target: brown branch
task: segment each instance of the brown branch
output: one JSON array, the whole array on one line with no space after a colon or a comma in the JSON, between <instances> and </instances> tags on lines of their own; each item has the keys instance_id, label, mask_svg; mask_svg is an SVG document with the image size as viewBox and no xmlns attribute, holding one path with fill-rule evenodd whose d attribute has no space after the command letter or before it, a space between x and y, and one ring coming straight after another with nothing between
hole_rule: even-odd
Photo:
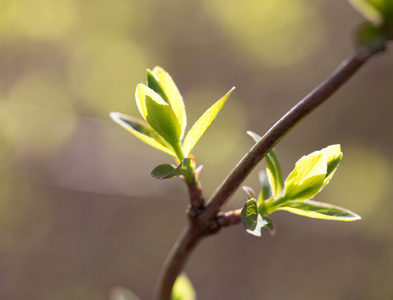
<instances>
[{"instance_id":1,"label":"brown branch","mask_svg":"<svg viewBox=\"0 0 393 300\"><path fill-rule=\"evenodd\" d=\"M178 275L182 270L191 253L200 240L204 237L218 231L221 227L239 223L239 218L235 215L226 216L218 213L249 174L271 149L302 120L324 102L356 73L359 68L374 54L362 48L358 48L348 59L341 64L331 76L309 94L280 119L243 158L219 187L209 200L206 206L201 206L196 213L195 209L188 212L189 223L185 230L183 231L171 252L163 268L159 278L155 298L161 300L169 300L174 282Z\"/></svg>"},{"instance_id":2,"label":"brown branch","mask_svg":"<svg viewBox=\"0 0 393 300\"><path fill-rule=\"evenodd\" d=\"M276 144L287 134L302 120L330 97L335 92L348 81L359 68L374 54L363 48L358 48L351 56L338 67L332 75L312 91L289 111L277 122L276 122L254 147L248 152L231 172L211 197L206 206L204 213L204 218L209 219L216 215L223 207L245 179L255 167Z\"/></svg>"}]
</instances>

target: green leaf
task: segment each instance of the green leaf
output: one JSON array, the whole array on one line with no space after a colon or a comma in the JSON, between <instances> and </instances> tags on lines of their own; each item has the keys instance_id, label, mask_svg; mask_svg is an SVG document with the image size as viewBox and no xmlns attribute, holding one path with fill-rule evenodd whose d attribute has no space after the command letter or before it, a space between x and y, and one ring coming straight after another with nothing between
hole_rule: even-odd
<instances>
[{"instance_id":1,"label":"green leaf","mask_svg":"<svg viewBox=\"0 0 393 300\"><path fill-rule=\"evenodd\" d=\"M283 186L283 182L281 169L278 157L274 150L272 149L266 156L266 165L267 175L271 188L273 195L274 198L278 198L281 194Z\"/></svg>"},{"instance_id":2,"label":"green leaf","mask_svg":"<svg viewBox=\"0 0 393 300\"><path fill-rule=\"evenodd\" d=\"M304 156L299 160L297 162L294 169L291 173L287 178L285 182L285 193L284 197L288 200L305 200L311 198L317 194L321 189L326 176L327 170L327 159L321 152L317 151L306 156Z\"/></svg>"},{"instance_id":3,"label":"green leaf","mask_svg":"<svg viewBox=\"0 0 393 300\"><path fill-rule=\"evenodd\" d=\"M110 293L110 300L139 300L141 299L134 294L134 293L129 290L122 287L116 287L112 289Z\"/></svg>"},{"instance_id":4,"label":"green leaf","mask_svg":"<svg viewBox=\"0 0 393 300\"><path fill-rule=\"evenodd\" d=\"M303 201L289 201L276 208L276 210L284 210L289 212L307 217L313 218L330 220L347 221L353 221L361 219L358 215L346 209L333 205L310 200Z\"/></svg>"},{"instance_id":5,"label":"green leaf","mask_svg":"<svg viewBox=\"0 0 393 300\"><path fill-rule=\"evenodd\" d=\"M166 179L175 177L179 176L183 176L186 180L186 182L191 183L193 179L194 169L194 167L191 159L190 158L186 158L176 167L170 164L163 164L158 166L152 170L151 174L154 178L161 179Z\"/></svg>"},{"instance_id":6,"label":"green leaf","mask_svg":"<svg viewBox=\"0 0 393 300\"><path fill-rule=\"evenodd\" d=\"M259 176L259 180L262 186L261 191L258 197L258 204L260 204L264 201L272 197L272 193L270 184L267 176L265 171L260 171Z\"/></svg>"},{"instance_id":7,"label":"green leaf","mask_svg":"<svg viewBox=\"0 0 393 300\"><path fill-rule=\"evenodd\" d=\"M161 86L161 85L158 78L157 78L155 74L153 74L151 70L147 69L146 74L147 72L147 86L153 90L162 97L163 100L170 105L170 102L168 97Z\"/></svg>"},{"instance_id":8,"label":"green leaf","mask_svg":"<svg viewBox=\"0 0 393 300\"><path fill-rule=\"evenodd\" d=\"M138 84L136 91L136 99L139 110L144 118L150 126L170 144L174 149L180 159L180 140L181 130L177 118L169 104L164 101L161 96L144 84Z\"/></svg>"},{"instance_id":9,"label":"green leaf","mask_svg":"<svg viewBox=\"0 0 393 300\"><path fill-rule=\"evenodd\" d=\"M143 121L120 113L115 112L111 112L110 117L117 123L138 138L149 145L174 157L177 157L173 150L171 146L159 135L150 127L150 125Z\"/></svg>"},{"instance_id":10,"label":"green leaf","mask_svg":"<svg viewBox=\"0 0 393 300\"><path fill-rule=\"evenodd\" d=\"M185 274L180 274L177 278L172 289L171 300L195 300L196 298L195 292L191 282Z\"/></svg>"},{"instance_id":11,"label":"green leaf","mask_svg":"<svg viewBox=\"0 0 393 300\"><path fill-rule=\"evenodd\" d=\"M234 86L230 91L208 109L195 123L187 134L184 140L183 145L183 149L185 156L189 156L197 143L212 123L223 106L229 96L234 89Z\"/></svg>"},{"instance_id":12,"label":"green leaf","mask_svg":"<svg viewBox=\"0 0 393 300\"><path fill-rule=\"evenodd\" d=\"M241 212L241 219L244 226L249 233L256 236L261 236L261 228L262 228L268 224L269 223L265 220L263 218L258 212L257 202L255 199L251 199L246 202Z\"/></svg>"},{"instance_id":13,"label":"green leaf","mask_svg":"<svg viewBox=\"0 0 393 300\"><path fill-rule=\"evenodd\" d=\"M278 157L273 148L266 156L267 172L268 179L270 184L272 194L273 194L274 198L276 198L280 196L282 191L283 184L282 173ZM252 131L247 131L247 134L253 138L255 142L258 142L261 138L262 137Z\"/></svg>"},{"instance_id":14,"label":"green leaf","mask_svg":"<svg viewBox=\"0 0 393 300\"><path fill-rule=\"evenodd\" d=\"M274 235L275 232L274 223L271 219L265 216L262 216L262 218L268 223L263 227L266 229L272 234L270 235Z\"/></svg>"},{"instance_id":15,"label":"green leaf","mask_svg":"<svg viewBox=\"0 0 393 300\"><path fill-rule=\"evenodd\" d=\"M391 36L393 29L392 27L389 31L387 28L382 28L376 27L370 23L366 22L366 23L362 25L359 29L357 33L357 41L359 45L368 49L371 53L375 53L385 49L387 41L392 38Z\"/></svg>"},{"instance_id":16,"label":"green leaf","mask_svg":"<svg viewBox=\"0 0 393 300\"><path fill-rule=\"evenodd\" d=\"M159 179L166 179L178 176L175 171L176 169L176 167L170 164L161 164L153 169L151 172L152 177Z\"/></svg>"},{"instance_id":17,"label":"green leaf","mask_svg":"<svg viewBox=\"0 0 393 300\"><path fill-rule=\"evenodd\" d=\"M165 93L169 102L168 102L172 108L178 120L181 127L181 138L184 136L185 130L187 124L187 120L185 108L183 100L181 95L171 76L163 69L157 66L153 69L153 73L158 80L161 87Z\"/></svg>"}]
</instances>

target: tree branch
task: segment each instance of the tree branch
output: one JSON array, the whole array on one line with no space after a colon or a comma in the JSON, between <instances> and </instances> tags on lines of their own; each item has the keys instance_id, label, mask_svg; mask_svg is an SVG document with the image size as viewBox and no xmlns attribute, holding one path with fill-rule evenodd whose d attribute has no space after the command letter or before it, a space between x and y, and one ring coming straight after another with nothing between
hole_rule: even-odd
<instances>
[{"instance_id":1,"label":"tree branch","mask_svg":"<svg viewBox=\"0 0 393 300\"><path fill-rule=\"evenodd\" d=\"M358 48L353 54L338 67L332 75L312 91L289 111L276 123L266 133L242 159L223 182L211 197L208 202L204 214L204 218L209 219L216 215L225 205L233 194L250 173L272 148L302 120L330 97L335 92L348 81L359 68L374 54L363 48Z\"/></svg>"},{"instance_id":2,"label":"tree branch","mask_svg":"<svg viewBox=\"0 0 393 300\"><path fill-rule=\"evenodd\" d=\"M179 237L166 262L159 278L155 298L161 300L169 300L174 282L181 271L194 248L202 238L218 231L221 227L239 223L239 218L235 215L226 216L218 213L223 207L249 174L271 149L302 120L324 102L356 73L356 72L367 60L375 54L363 48L358 48L349 58L340 65L332 75L296 105L278 121L242 159L223 182L211 197L206 206L201 206L197 214L189 213L189 224Z\"/></svg>"}]
</instances>

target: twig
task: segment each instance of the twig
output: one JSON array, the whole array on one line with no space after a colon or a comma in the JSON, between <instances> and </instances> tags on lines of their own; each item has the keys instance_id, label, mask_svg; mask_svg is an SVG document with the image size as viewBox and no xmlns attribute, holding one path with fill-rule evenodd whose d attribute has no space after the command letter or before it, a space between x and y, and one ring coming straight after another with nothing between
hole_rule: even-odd
<instances>
[{"instance_id":1,"label":"twig","mask_svg":"<svg viewBox=\"0 0 393 300\"><path fill-rule=\"evenodd\" d=\"M174 282L178 275L182 270L191 253L199 241L204 237L218 231L220 227L230 224L239 224L237 217L227 224L225 220L222 219L223 215L219 215L220 211L234 193L249 174L271 149L303 119L324 102L356 73L357 70L374 54L362 48L358 48L349 58L340 65L332 75L296 105L278 121L242 159L223 182L209 200L205 207L203 207L197 215L189 215L189 224L179 237L166 262L159 278L156 293L156 299L163 300L169 300Z\"/></svg>"}]
</instances>

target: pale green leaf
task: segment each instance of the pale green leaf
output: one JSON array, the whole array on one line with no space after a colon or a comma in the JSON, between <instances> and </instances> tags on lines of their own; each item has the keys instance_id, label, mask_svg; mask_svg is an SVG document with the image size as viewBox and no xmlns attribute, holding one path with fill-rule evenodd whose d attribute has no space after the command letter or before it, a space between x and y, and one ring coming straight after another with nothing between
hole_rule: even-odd
<instances>
[{"instance_id":1,"label":"pale green leaf","mask_svg":"<svg viewBox=\"0 0 393 300\"><path fill-rule=\"evenodd\" d=\"M129 290L122 287L116 287L112 289L110 293L110 300L139 300L141 299L134 294L134 293Z\"/></svg>"},{"instance_id":2,"label":"pale green leaf","mask_svg":"<svg viewBox=\"0 0 393 300\"><path fill-rule=\"evenodd\" d=\"M282 173L278 157L274 150L272 149L266 156L266 167L267 165L266 171L267 177L270 184L271 191L274 197L275 198L279 197L281 194L283 186L283 182ZM255 142L258 142L261 138L262 137L252 131L247 131L247 134L253 138Z\"/></svg>"},{"instance_id":3,"label":"pale green leaf","mask_svg":"<svg viewBox=\"0 0 393 300\"><path fill-rule=\"evenodd\" d=\"M147 144L176 158L176 155L173 150L171 146L159 135L150 127L150 125L143 121L120 113L115 112L111 112L110 116L114 121L127 130L135 136Z\"/></svg>"},{"instance_id":4,"label":"pale green leaf","mask_svg":"<svg viewBox=\"0 0 393 300\"><path fill-rule=\"evenodd\" d=\"M272 192L270 184L267 176L265 171L260 171L259 176L259 180L262 186L261 189L261 191L258 197L258 204L260 204L264 201L272 197Z\"/></svg>"},{"instance_id":5,"label":"pale green leaf","mask_svg":"<svg viewBox=\"0 0 393 300\"><path fill-rule=\"evenodd\" d=\"M375 25L381 25L383 21L383 16L379 8L376 4L378 1L381 2L380 0L349 0L349 1L364 17Z\"/></svg>"},{"instance_id":6,"label":"pale green leaf","mask_svg":"<svg viewBox=\"0 0 393 300\"><path fill-rule=\"evenodd\" d=\"M281 169L278 157L274 150L272 149L266 156L266 166L267 176L271 187L272 193L274 198L278 198L281 194L283 186L283 182Z\"/></svg>"},{"instance_id":7,"label":"pale green leaf","mask_svg":"<svg viewBox=\"0 0 393 300\"><path fill-rule=\"evenodd\" d=\"M247 133L252 139L253 137L253 140L257 143L261 138L261 136L260 136L254 132L252 131L247 131Z\"/></svg>"},{"instance_id":8,"label":"pale green leaf","mask_svg":"<svg viewBox=\"0 0 393 300\"><path fill-rule=\"evenodd\" d=\"M269 218L265 216L262 216L262 219L266 221L267 223L264 227L265 229L269 231L271 235L274 235L275 231L274 222Z\"/></svg>"},{"instance_id":9,"label":"pale green leaf","mask_svg":"<svg viewBox=\"0 0 393 300\"><path fill-rule=\"evenodd\" d=\"M144 84L138 84L136 91L136 99L139 110L144 118L150 126L170 144L172 145L175 150L178 150L180 141L181 130L177 118L169 104L164 101L161 96Z\"/></svg>"},{"instance_id":10,"label":"pale green leaf","mask_svg":"<svg viewBox=\"0 0 393 300\"><path fill-rule=\"evenodd\" d=\"M349 0L350 3L369 21L375 26L381 27L385 26L390 27L392 26L393 16L393 0Z\"/></svg>"},{"instance_id":11,"label":"pale green leaf","mask_svg":"<svg viewBox=\"0 0 393 300\"><path fill-rule=\"evenodd\" d=\"M353 221L361 219L358 215L346 209L333 205L310 200L306 200L304 201L289 201L276 208L276 210L284 210L289 212L307 217L321 219L343 221Z\"/></svg>"},{"instance_id":12,"label":"pale green leaf","mask_svg":"<svg viewBox=\"0 0 393 300\"><path fill-rule=\"evenodd\" d=\"M254 198L249 200L248 200L244 206L241 212L241 220L248 233L249 233L256 236L261 236L261 228L265 227L268 223L268 221L264 220L262 216L258 213L258 209L256 200Z\"/></svg>"},{"instance_id":13,"label":"pale green leaf","mask_svg":"<svg viewBox=\"0 0 393 300\"><path fill-rule=\"evenodd\" d=\"M187 276L183 273L184 274L179 275L176 280L173 287L171 296L171 300L194 300L196 299L196 295L193 287L191 282Z\"/></svg>"},{"instance_id":14,"label":"pale green leaf","mask_svg":"<svg viewBox=\"0 0 393 300\"><path fill-rule=\"evenodd\" d=\"M247 186L243 186L242 188L246 193L249 199L254 198L256 198L257 197L255 192L251 187Z\"/></svg>"},{"instance_id":15,"label":"pale green leaf","mask_svg":"<svg viewBox=\"0 0 393 300\"><path fill-rule=\"evenodd\" d=\"M181 95L171 76L163 69L157 66L153 69L153 73L159 81L161 87L165 93L168 98L169 103L178 119L179 123L181 127L181 139L183 136L186 128L187 120L185 108L183 100Z\"/></svg>"},{"instance_id":16,"label":"pale green leaf","mask_svg":"<svg viewBox=\"0 0 393 300\"><path fill-rule=\"evenodd\" d=\"M287 178L285 182L285 193L284 197L289 200L305 200L313 197L319 192L323 185L324 180L326 176L327 170L327 159L322 153L317 151L306 156L304 156L299 160L297 162L294 169Z\"/></svg>"},{"instance_id":17,"label":"pale green leaf","mask_svg":"<svg viewBox=\"0 0 393 300\"><path fill-rule=\"evenodd\" d=\"M221 109L234 88L232 88L229 92L209 108L195 123L187 134L184 140L183 145L183 149L185 156L189 156L197 143L212 123Z\"/></svg>"}]
</instances>

